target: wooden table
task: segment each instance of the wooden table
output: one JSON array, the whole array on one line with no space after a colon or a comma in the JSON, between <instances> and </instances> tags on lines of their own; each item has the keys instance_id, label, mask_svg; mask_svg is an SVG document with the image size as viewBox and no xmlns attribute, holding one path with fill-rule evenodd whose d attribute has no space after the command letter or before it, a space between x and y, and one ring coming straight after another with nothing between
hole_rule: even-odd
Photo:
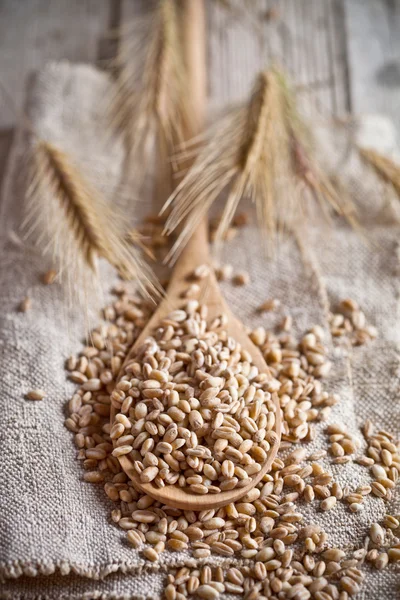
<instances>
[{"instance_id":1,"label":"wooden table","mask_svg":"<svg viewBox=\"0 0 400 600\"><path fill-rule=\"evenodd\" d=\"M273 60L283 64L292 75L302 93L309 96L322 113L340 115L346 112L380 112L393 118L400 132L400 0L252 0L258 15L256 27L223 8L217 0L208 0L209 92L209 99L213 106L239 100L247 95L255 73ZM114 51L108 32L137 15L150 0L0 0L0 79L14 100L17 112L22 108L28 74L50 60L64 59L104 64ZM0 183L17 117L0 95Z\"/></svg>"}]
</instances>

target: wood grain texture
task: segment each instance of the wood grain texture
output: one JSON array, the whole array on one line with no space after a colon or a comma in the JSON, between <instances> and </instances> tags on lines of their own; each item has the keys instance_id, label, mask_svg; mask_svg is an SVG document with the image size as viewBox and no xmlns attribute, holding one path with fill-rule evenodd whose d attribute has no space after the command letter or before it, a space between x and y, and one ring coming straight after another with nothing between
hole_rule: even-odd
<instances>
[{"instance_id":1,"label":"wood grain texture","mask_svg":"<svg viewBox=\"0 0 400 600\"><path fill-rule=\"evenodd\" d=\"M278 2L271 0L254 0L253 18L244 19L223 8L217 3L210 0L208 8L209 57L210 75L209 92L211 104L218 108L227 103L242 101L248 94L256 73L275 62L283 67L289 74L303 97L313 103L318 111L324 115L341 114L349 108L344 20L342 0L282 0ZM276 11L275 19L266 18L274 7Z\"/></svg>"},{"instance_id":2,"label":"wood grain texture","mask_svg":"<svg viewBox=\"0 0 400 600\"><path fill-rule=\"evenodd\" d=\"M343 4L340 0L253 0L251 11L228 10L214 0L207 1L208 90L209 108L218 110L228 105L242 101L248 96L256 74L274 62L284 67L299 87L302 95L314 102L320 112L324 114L343 114L349 107ZM144 0L122 0L122 22L137 18L149 5ZM276 8L276 18L267 19L268 12Z\"/></svg>"},{"instance_id":3,"label":"wood grain texture","mask_svg":"<svg viewBox=\"0 0 400 600\"><path fill-rule=\"evenodd\" d=\"M376 0L372 1L358 0L345 0L346 22L348 44L349 76L350 93L353 111L357 113L375 112L385 114L393 119L400 134L400 3L396 0Z\"/></svg>"},{"instance_id":4,"label":"wood grain texture","mask_svg":"<svg viewBox=\"0 0 400 600\"><path fill-rule=\"evenodd\" d=\"M286 67L298 85L303 87L302 95L313 102L321 113L341 114L351 108L356 112L381 112L394 118L399 129L400 85L400 3L395 0L261 0L254 0L257 15L265 15L270 8L277 8L277 18L270 20L259 17L257 26L233 15L219 6L214 0L207 0L209 94L210 106L219 108L244 99L247 95L256 72L274 60ZM18 110L22 106L27 74L41 66L46 60L63 58L75 61L94 61L97 57L110 58L110 44L104 43L104 33L109 26L115 27L138 14L148 6L149 0L7 0L0 0L0 37L1 41L0 66L1 79L14 98ZM0 97L0 129L11 127L15 121L15 116Z\"/></svg>"},{"instance_id":5,"label":"wood grain texture","mask_svg":"<svg viewBox=\"0 0 400 600\"><path fill-rule=\"evenodd\" d=\"M30 71L38 69L48 60L68 59L72 61L91 62L97 60L99 39L108 26L109 0L1 0L0 5L0 38L1 42L0 63L0 74L2 81L15 101L17 111L22 108L26 79ZM14 124L15 116L4 104L0 94L0 128L10 127Z\"/></svg>"}]
</instances>

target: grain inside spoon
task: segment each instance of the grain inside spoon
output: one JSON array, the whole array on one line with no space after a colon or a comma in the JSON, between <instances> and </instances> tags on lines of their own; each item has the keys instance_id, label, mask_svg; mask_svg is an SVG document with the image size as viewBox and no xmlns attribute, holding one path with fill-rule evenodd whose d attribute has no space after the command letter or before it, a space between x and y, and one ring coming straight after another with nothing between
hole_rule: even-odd
<instances>
[{"instance_id":1,"label":"grain inside spoon","mask_svg":"<svg viewBox=\"0 0 400 600\"><path fill-rule=\"evenodd\" d=\"M211 322L224 314L224 331L232 338L251 356L252 362L260 374L268 372L267 366L260 352L248 337L244 325L234 317L222 296L211 265L207 231L207 223L203 220L187 245L174 269L166 297L161 303L128 354L125 365L130 364L146 339L153 336L160 324L174 311L183 309L188 302L187 295L193 274L201 267L206 275L196 281L198 295L208 307L207 321ZM188 510L202 510L219 507L237 501L254 487L270 469L279 447L280 433L280 408L275 394L270 401L275 403L273 414L274 419L272 428L268 431L269 449L264 461L259 470L252 476L245 479L239 487L217 493L201 495L190 491L190 487L181 487L175 484L159 487L152 482L144 483L129 454L117 456L121 466L138 490L167 505ZM190 84L192 110L195 111L197 131L187 132L187 138L192 137L200 128L203 121L205 102L205 75L204 10L203 2L196 0L186 0L182 7L183 30ZM116 410L113 406L111 413L111 423L115 422ZM124 374L124 366L120 374Z\"/></svg>"}]
</instances>

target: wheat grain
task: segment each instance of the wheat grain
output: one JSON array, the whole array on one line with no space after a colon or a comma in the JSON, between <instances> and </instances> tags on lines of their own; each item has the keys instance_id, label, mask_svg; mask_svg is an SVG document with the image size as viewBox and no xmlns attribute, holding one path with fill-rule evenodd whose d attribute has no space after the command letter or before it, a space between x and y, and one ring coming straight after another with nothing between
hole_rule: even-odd
<instances>
[{"instance_id":1,"label":"wheat grain","mask_svg":"<svg viewBox=\"0 0 400 600\"><path fill-rule=\"evenodd\" d=\"M54 269L50 269L50 270L44 273L42 277L42 280L45 285L51 285L55 280L57 276L57 271Z\"/></svg>"},{"instance_id":2,"label":"wheat grain","mask_svg":"<svg viewBox=\"0 0 400 600\"><path fill-rule=\"evenodd\" d=\"M46 392L40 389L36 389L29 391L26 395L26 399L31 400L38 401L43 400L46 396Z\"/></svg>"},{"instance_id":3,"label":"wheat grain","mask_svg":"<svg viewBox=\"0 0 400 600\"><path fill-rule=\"evenodd\" d=\"M215 353L223 350L222 340L227 337L220 325L208 330L206 321L200 315L205 315L205 307L201 308L197 305L188 305L185 310L173 311L160 325L156 338L147 338L138 357L132 359L126 368L122 382L128 392L133 384L130 373L134 371L134 380L150 413L145 421L142 416L138 420L136 410L129 409L129 418L123 416L124 432L133 434L133 446L120 446L115 442L114 457L135 451L134 460L142 482L152 482L163 486L165 478L180 477L180 486L189 486L190 491L197 494L217 493L221 490L231 489L244 483L261 468L257 460L264 460L273 440L274 413L270 400L269 383L257 383L258 370L250 364L251 379L246 378L242 365L240 351L232 339L229 348L230 358L226 355L230 365L228 371L223 370L220 375ZM147 467L142 461L142 443L134 441L146 431L155 442L152 452L156 464ZM195 335L198 340L182 366L176 369L173 355L168 351L182 352ZM113 405L120 411L126 393L119 389L119 394L112 399ZM224 450L212 453L217 440L226 440ZM238 450L247 438L250 442L247 452ZM172 337L180 344L171 346ZM181 381L186 382L178 393ZM245 461L242 468L236 461ZM122 420L120 412L115 420ZM166 361L166 351L171 355Z\"/></svg>"},{"instance_id":4,"label":"wheat grain","mask_svg":"<svg viewBox=\"0 0 400 600\"><path fill-rule=\"evenodd\" d=\"M393 547L388 550L388 557L391 562L399 562L400 560L400 547Z\"/></svg>"},{"instance_id":5,"label":"wheat grain","mask_svg":"<svg viewBox=\"0 0 400 600\"><path fill-rule=\"evenodd\" d=\"M32 307L32 299L28 296L26 296L20 303L18 309L21 312L28 312Z\"/></svg>"},{"instance_id":6,"label":"wheat grain","mask_svg":"<svg viewBox=\"0 0 400 600\"><path fill-rule=\"evenodd\" d=\"M366 322L365 314L360 309L358 303L352 299L348 298L341 301L338 307L339 313L334 313L330 315L330 327L332 336L336 338L346 337L354 345L362 345L369 342L377 337L377 332L376 328Z\"/></svg>"},{"instance_id":7,"label":"wheat grain","mask_svg":"<svg viewBox=\"0 0 400 600\"><path fill-rule=\"evenodd\" d=\"M235 274L232 279L233 283L238 286L244 286L249 284L250 282L250 277L248 273L246 272L241 272L236 274Z\"/></svg>"},{"instance_id":8,"label":"wheat grain","mask_svg":"<svg viewBox=\"0 0 400 600\"><path fill-rule=\"evenodd\" d=\"M270 384L281 401L284 428L283 439L291 451L286 457L275 459L270 473L241 501L226 507L199 512L179 510L165 506L136 491L111 453L119 440L132 447L130 420L156 423L162 411L157 394L170 379L164 376L166 363L157 365L152 359L141 380L134 359L131 363L132 373L138 380L133 387L122 381L115 386L118 369L111 370L111 364L117 353L122 365L129 348L149 317L150 309L148 304L122 293L108 312L112 319L108 330L102 331L100 348L85 350L81 358L68 361L76 373L83 377L81 385L92 379L100 379L103 388L90 391L81 388L74 394L67 426L72 429L90 480L103 482L107 497L119 503L111 518L126 534L132 545L142 551L148 545L158 555L165 548L177 552L188 549L196 559L208 560L216 551L223 560L237 557L252 561L235 569L209 567L208 571L193 567L168 578L169 592L178 598L195 595L200 585L209 585L221 595L219 584L224 584L226 592L261 595L311 593L315 598L336 597L343 578L348 577L359 587L361 583L357 562L367 556L375 568L385 568L385 557L375 554L343 551L337 548L327 549L327 535L320 526L302 524L302 511L297 509L297 503L315 488L339 502L342 496L351 505L365 503L368 486L359 486L355 492L343 489L317 460L326 456L326 451L315 452L310 457L302 446L292 446L301 442L297 435L299 424L307 424L306 434L321 410L335 401L323 388L306 356L315 345L308 332L297 345L286 333L276 335L264 330L254 334L270 370ZM396 443L386 432L368 432L368 446L377 451L375 469L371 474L387 493L394 482L399 461ZM196 433L209 422L230 436L233 421L222 415L209 420L203 417L202 407L192 408L186 394L188 382L182 380L172 392L173 417L186 420L192 414L190 427L183 428ZM146 468L151 467L155 449L161 441L161 457L181 458L181 440L188 442L187 433L179 429L179 422L164 424L165 430L173 424L166 439L164 433L156 443L147 430L135 434L144 448L138 459ZM239 484L245 465L236 461L250 452L247 438L238 447L219 446L226 438L216 438L217 452L227 453L223 471ZM199 483L205 475L212 486L219 469L213 460L205 459L206 469L190 476ZM350 437L342 425L329 425L326 432L339 442ZM116 402L122 411L112 426L108 423L110 402ZM186 326L183 313L177 312L173 315L176 331ZM398 525L398 518L386 515L383 526L394 531ZM209 389L220 388L221 373L210 374ZM384 448L392 455L391 466L383 464ZM94 419L97 404L106 407L99 420ZM93 377L91 363L101 356L97 374ZM216 397L211 390L201 401L212 403ZM193 357L196 365L203 360L204 350ZM302 368L293 371L289 365L298 360ZM393 563L396 559L398 549L393 547L390 556ZM249 436L253 435L251 421L245 421ZM136 393L140 381L147 382L140 393ZM257 573L253 570L255 563L261 563L265 568L258 566ZM173 338L162 340L167 348ZM190 322L188 332L198 327ZM321 347L318 352L325 358L325 350ZM286 571L292 571L292 575L285 580ZM170 471L175 463L168 458ZM109 372L111 377L103 378L103 372ZM140 397L145 390L149 397ZM179 358L187 359L185 351ZM345 580L342 587L351 585Z\"/></svg>"},{"instance_id":9,"label":"wheat grain","mask_svg":"<svg viewBox=\"0 0 400 600\"><path fill-rule=\"evenodd\" d=\"M267 312L276 311L280 306L280 301L277 299L269 299L262 303L257 309L258 312Z\"/></svg>"},{"instance_id":10,"label":"wheat grain","mask_svg":"<svg viewBox=\"0 0 400 600\"><path fill-rule=\"evenodd\" d=\"M322 501L320 505L320 506L323 511L327 511L332 509L336 504L337 500L335 496L330 496Z\"/></svg>"}]
</instances>

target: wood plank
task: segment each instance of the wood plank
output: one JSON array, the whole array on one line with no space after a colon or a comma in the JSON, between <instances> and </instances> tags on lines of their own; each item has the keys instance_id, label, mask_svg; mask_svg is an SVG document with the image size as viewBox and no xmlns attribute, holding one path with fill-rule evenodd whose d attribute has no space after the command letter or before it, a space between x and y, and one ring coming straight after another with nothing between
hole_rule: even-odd
<instances>
[{"instance_id":1,"label":"wood plank","mask_svg":"<svg viewBox=\"0 0 400 600\"><path fill-rule=\"evenodd\" d=\"M328 16L330 21L329 30L330 34L329 43L329 50L331 58L330 65L330 72L332 84L334 110L334 114L338 116L351 112L351 103L349 83L349 76L347 50L348 46L347 41L347 34L344 7L342 0L332 0L329 7Z\"/></svg>"},{"instance_id":2,"label":"wood plank","mask_svg":"<svg viewBox=\"0 0 400 600\"><path fill-rule=\"evenodd\" d=\"M215 2L208 2L209 21L210 99L213 106L220 106L228 102L242 101L247 96L256 73L274 62L284 67L305 97L316 105L319 113L340 115L349 108L346 54L344 44L345 34L343 5L342 0L264 0L255 0L253 5L259 31L249 20L239 19ZM263 18L267 10L274 8L277 12L276 18L269 20ZM264 42L260 43L260 29Z\"/></svg>"},{"instance_id":3,"label":"wood plank","mask_svg":"<svg viewBox=\"0 0 400 600\"><path fill-rule=\"evenodd\" d=\"M93 62L99 58L110 57L108 37L104 35L107 29L118 24L119 14L119 0L70 0L66 3L62 0L21 0L17 2L10 0L1 0L0 5L0 36L2 48L0 55L0 65L1 81L15 104L14 109L0 92L0 187L12 136L11 127L15 125L16 117L21 111L25 95L27 78L29 73L40 68L46 61L64 59L77 62Z\"/></svg>"},{"instance_id":4,"label":"wood plank","mask_svg":"<svg viewBox=\"0 0 400 600\"><path fill-rule=\"evenodd\" d=\"M345 8L350 76L350 91L353 110L357 113L374 112L385 114L392 118L399 132L400 128L400 3L395 0L376 0L369 2L362 0L345 0Z\"/></svg>"},{"instance_id":5,"label":"wood plank","mask_svg":"<svg viewBox=\"0 0 400 600\"><path fill-rule=\"evenodd\" d=\"M97 60L99 38L108 26L109 0L37 0L1 0L0 5L0 37L1 41L0 66L1 79L15 101L17 111L21 108L24 96L24 89L27 75L30 71L38 69L47 60L66 59L72 61L93 61ZM4 105L4 100L0 97L0 129L14 125L15 117L12 111Z\"/></svg>"},{"instance_id":6,"label":"wood plank","mask_svg":"<svg viewBox=\"0 0 400 600\"><path fill-rule=\"evenodd\" d=\"M227 105L243 101L249 95L256 73L274 62L284 67L292 77L296 85L300 86L302 95L315 104L319 112L326 114L340 114L348 107L347 72L346 58L342 43L344 32L344 18L341 0L252 0L251 7L246 11L242 0L236 2L236 9L227 10L222 3L211 0L207 3L208 70L209 109L220 109ZM122 23L138 16L148 4L143 0L122 0ZM277 18L267 19L266 14L274 10ZM231 1L233 7L236 0Z\"/></svg>"}]
</instances>

